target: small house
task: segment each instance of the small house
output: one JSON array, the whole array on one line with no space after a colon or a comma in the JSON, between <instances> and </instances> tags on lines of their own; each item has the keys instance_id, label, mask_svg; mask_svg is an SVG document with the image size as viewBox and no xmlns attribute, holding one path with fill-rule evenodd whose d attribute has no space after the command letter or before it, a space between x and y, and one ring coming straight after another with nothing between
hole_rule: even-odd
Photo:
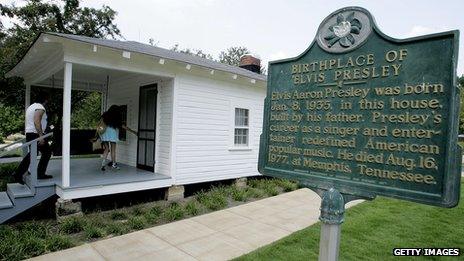
<instances>
[{"instance_id":1,"label":"small house","mask_svg":"<svg viewBox=\"0 0 464 261\"><path fill-rule=\"evenodd\" d=\"M62 89L63 93L62 148L62 157L50 161L47 174L53 175L53 179L37 181L36 156L31 159L30 175L25 176L26 185L8 184L8 192L0 192L0 223L10 218L55 194L62 199L67 200L168 187L169 194L182 193L184 185L205 182L224 180L259 175L257 168L259 141L262 125L263 105L266 92L266 76L259 74L259 60L245 55L242 60L242 68L137 42L112 40L57 33L41 33L21 60L7 75L23 77L26 87L26 106L30 105L30 91L37 86ZM117 147L117 157L121 170L101 172L99 158L75 158L70 155L71 109L71 90L97 91L102 93L102 111L114 104L121 105L127 126L138 131L138 136L126 134ZM36 141L22 145L32 152L37 150Z\"/></svg>"}]
</instances>

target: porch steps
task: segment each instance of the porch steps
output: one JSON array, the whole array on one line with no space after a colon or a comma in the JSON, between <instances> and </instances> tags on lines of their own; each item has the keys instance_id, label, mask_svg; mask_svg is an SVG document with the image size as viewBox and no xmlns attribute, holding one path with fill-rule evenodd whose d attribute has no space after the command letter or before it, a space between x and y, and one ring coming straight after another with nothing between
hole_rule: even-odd
<instances>
[{"instance_id":1,"label":"porch steps","mask_svg":"<svg viewBox=\"0 0 464 261\"><path fill-rule=\"evenodd\" d=\"M12 208L13 206L13 204L8 195L6 192L0 192L0 211L1 209Z\"/></svg>"},{"instance_id":2,"label":"porch steps","mask_svg":"<svg viewBox=\"0 0 464 261\"><path fill-rule=\"evenodd\" d=\"M34 206L52 196L55 195L55 185L43 186L36 186L32 191L28 185L22 185L18 183L8 183L6 192L0 192L0 224L1 224L15 216Z\"/></svg>"},{"instance_id":3,"label":"porch steps","mask_svg":"<svg viewBox=\"0 0 464 261\"><path fill-rule=\"evenodd\" d=\"M35 187L44 187L51 186L55 185L55 181L54 181L51 179L47 179L41 180L39 179L36 183ZM24 178L25 184L30 187L31 187L31 177L30 175L26 175Z\"/></svg>"},{"instance_id":4,"label":"porch steps","mask_svg":"<svg viewBox=\"0 0 464 261\"><path fill-rule=\"evenodd\" d=\"M7 194L9 195L13 202L14 202L14 199L27 197L31 197L34 195L30 188L26 185L22 185L18 183L11 183L7 184Z\"/></svg>"}]
</instances>

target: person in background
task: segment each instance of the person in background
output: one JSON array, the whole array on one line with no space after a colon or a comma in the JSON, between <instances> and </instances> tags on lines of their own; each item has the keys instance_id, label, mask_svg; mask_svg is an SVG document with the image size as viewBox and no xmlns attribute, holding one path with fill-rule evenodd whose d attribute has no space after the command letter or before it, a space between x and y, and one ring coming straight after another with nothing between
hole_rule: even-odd
<instances>
[{"instance_id":1,"label":"person in background","mask_svg":"<svg viewBox=\"0 0 464 261\"><path fill-rule=\"evenodd\" d=\"M39 92L35 101L35 102L28 107L25 114L25 125L26 143L45 135L45 131L47 127L47 115L45 107L49 101L50 97L48 93L44 92ZM45 139L38 140L38 150L42 154L38 164L37 173L38 179L49 179L54 177L46 174L47 167L52 153L49 144ZM30 163L30 152L23 159L14 173L14 177L15 181L21 184L24 184L23 177L24 173L28 170Z\"/></svg>"},{"instance_id":2,"label":"person in background","mask_svg":"<svg viewBox=\"0 0 464 261\"><path fill-rule=\"evenodd\" d=\"M120 107L116 105L112 105L107 111L102 114L100 123L97 128L104 151L102 157L101 170L105 172L107 164L107 159L109 152L111 155L111 160L110 164L108 164L111 168L116 170L120 169L117 163L116 158L116 146L119 139L119 130L122 128L127 130L137 135L135 131L122 124L121 117Z\"/></svg>"}]
</instances>

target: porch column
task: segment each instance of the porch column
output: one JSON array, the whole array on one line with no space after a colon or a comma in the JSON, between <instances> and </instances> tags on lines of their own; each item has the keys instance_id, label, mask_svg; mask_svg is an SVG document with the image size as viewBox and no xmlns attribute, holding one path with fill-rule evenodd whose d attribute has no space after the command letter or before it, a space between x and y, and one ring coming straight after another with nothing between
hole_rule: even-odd
<instances>
[{"instance_id":1,"label":"porch column","mask_svg":"<svg viewBox=\"0 0 464 261\"><path fill-rule=\"evenodd\" d=\"M65 188L70 186L70 137L71 115L71 99L72 77L72 63L66 62L65 61L64 68L63 93L63 106L62 129L62 186Z\"/></svg>"},{"instance_id":2,"label":"porch column","mask_svg":"<svg viewBox=\"0 0 464 261\"><path fill-rule=\"evenodd\" d=\"M31 85L28 83L26 83L25 96L25 109L26 109L30 106L31 102Z\"/></svg>"}]
</instances>

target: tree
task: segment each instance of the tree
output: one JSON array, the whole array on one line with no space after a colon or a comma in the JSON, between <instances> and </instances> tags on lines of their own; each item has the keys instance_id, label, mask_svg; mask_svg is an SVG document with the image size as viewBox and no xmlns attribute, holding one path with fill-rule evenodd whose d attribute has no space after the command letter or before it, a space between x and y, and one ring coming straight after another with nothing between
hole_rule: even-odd
<instances>
[{"instance_id":1,"label":"tree","mask_svg":"<svg viewBox=\"0 0 464 261\"><path fill-rule=\"evenodd\" d=\"M192 55L207 59L214 60L213 56L204 52L203 51L199 49L195 49L185 48L183 49L179 48L179 44L175 44L171 49L173 51Z\"/></svg>"},{"instance_id":2,"label":"tree","mask_svg":"<svg viewBox=\"0 0 464 261\"><path fill-rule=\"evenodd\" d=\"M104 5L99 9L84 7L80 7L80 0L62 0L56 1L34 0L26 0L24 5L18 6L12 5L4 5L0 4L0 15L2 19L8 19L12 22L12 26L6 29L0 21L0 103L6 106L12 107L18 111L17 116L23 110L24 98L24 87L22 79L16 77L5 79L5 73L12 69L26 52L36 37L42 32L55 32L81 35L99 38L116 38L121 36L120 31L117 26L113 21L116 15L115 11L109 7ZM88 94L83 93L73 97L73 107L79 107L81 102ZM61 107L57 104L57 113ZM59 100L57 96L55 100Z\"/></svg>"},{"instance_id":3,"label":"tree","mask_svg":"<svg viewBox=\"0 0 464 261\"><path fill-rule=\"evenodd\" d=\"M222 51L219 55L219 62L235 66L239 66L240 64L240 59L243 55L248 54L250 53L248 49L246 47L242 47L238 46L239 47L231 47L226 50L227 51Z\"/></svg>"},{"instance_id":4,"label":"tree","mask_svg":"<svg viewBox=\"0 0 464 261\"><path fill-rule=\"evenodd\" d=\"M240 59L243 55L248 54L250 54L250 52L247 48L242 46L237 46L239 47L231 47L226 50L221 52L219 55L219 62L235 66L239 66L240 64ZM260 69L260 74L266 74L266 70L261 64Z\"/></svg>"}]
</instances>

